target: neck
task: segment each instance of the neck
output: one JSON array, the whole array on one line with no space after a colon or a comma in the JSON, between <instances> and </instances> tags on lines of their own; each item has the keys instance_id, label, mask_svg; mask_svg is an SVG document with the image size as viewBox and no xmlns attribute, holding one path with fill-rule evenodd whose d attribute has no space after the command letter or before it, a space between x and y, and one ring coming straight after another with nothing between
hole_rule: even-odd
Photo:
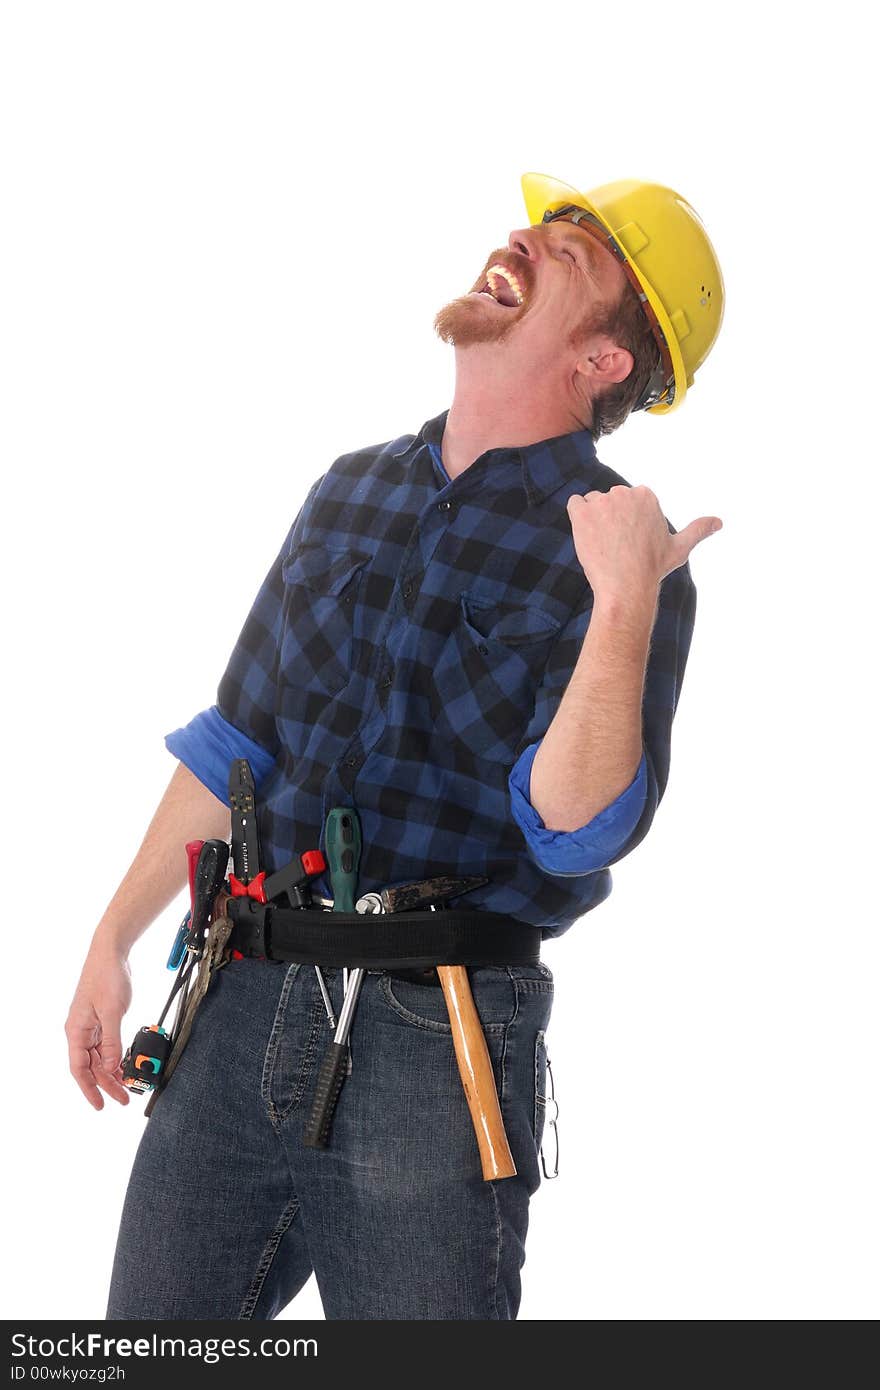
<instances>
[{"instance_id":1,"label":"neck","mask_svg":"<svg viewBox=\"0 0 880 1390\"><path fill-rule=\"evenodd\" d=\"M528 363L517 364L508 345L482 344L474 347L456 349L456 376L453 400L448 413L441 449L445 469L451 478L457 476L490 448L523 446L585 428L583 417L584 403L548 390L547 377Z\"/></svg>"}]
</instances>

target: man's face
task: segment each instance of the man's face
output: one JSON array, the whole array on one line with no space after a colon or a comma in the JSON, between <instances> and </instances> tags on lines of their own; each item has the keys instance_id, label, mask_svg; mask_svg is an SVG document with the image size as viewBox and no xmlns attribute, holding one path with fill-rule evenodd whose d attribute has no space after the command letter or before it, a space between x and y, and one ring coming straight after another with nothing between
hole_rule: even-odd
<instances>
[{"instance_id":1,"label":"man's face","mask_svg":"<svg viewBox=\"0 0 880 1390\"><path fill-rule=\"evenodd\" d=\"M561 220L511 232L507 247L492 252L469 293L444 306L435 317L435 328L442 340L462 348L483 344L515 343L527 349L536 364L546 358L552 359L596 310L615 303L627 282L624 274L611 252L586 230Z\"/></svg>"}]
</instances>

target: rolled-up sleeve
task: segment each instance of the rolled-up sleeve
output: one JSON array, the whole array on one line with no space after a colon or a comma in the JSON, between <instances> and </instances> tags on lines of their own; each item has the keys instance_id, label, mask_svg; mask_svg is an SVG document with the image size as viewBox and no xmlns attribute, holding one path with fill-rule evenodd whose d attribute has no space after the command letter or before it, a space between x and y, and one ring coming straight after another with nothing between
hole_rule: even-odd
<instances>
[{"instance_id":1,"label":"rolled-up sleeve","mask_svg":"<svg viewBox=\"0 0 880 1390\"><path fill-rule=\"evenodd\" d=\"M536 751L556 712L576 664L590 620L589 606L572 619L557 638L536 698L534 713L522 740L508 780L512 814L535 861L550 874L574 875L608 867L630 853L646 835L666 788L670 767L672 723L680 695L695 622L696 589L687 563L668 574L660 586L657 612L647 661L642 710L643 755L631 786L585 826L571 832L548 831L529 800L530 774Z\"/></svg>"},{"instance_id":2,"label":"rolled-up sleeve","mask_svg":"<svg viewBox=\"0 0 880 1390\"><path fill-rule=\"evenodd\" d=\"M616 799L583 826L572 831L554 831L548 829L530 801L530 774L535 755L540 745L539 740L529 745L519 757L510 774L509 783L513 816L523 833L535 859L549 872L563 876L589 873L606 866L623 848L639 821L647 794L647 761L644 753L633 781Z\"/></svg>"},{"instance_id":3,"label":"rolled-up sleeve","mask_svg":"<svg viewBox=\"0 0 880 1390\"><path fill-rule=\"evenodd\" d=\"M169 751L222 801L227 802L230 764L235 759L246 758L250 764L257 789L274 768L275 758L264 748L226 720L216 705L199 713L186 725L165 735L165 744Z\"/></svg>"}]
</instances>

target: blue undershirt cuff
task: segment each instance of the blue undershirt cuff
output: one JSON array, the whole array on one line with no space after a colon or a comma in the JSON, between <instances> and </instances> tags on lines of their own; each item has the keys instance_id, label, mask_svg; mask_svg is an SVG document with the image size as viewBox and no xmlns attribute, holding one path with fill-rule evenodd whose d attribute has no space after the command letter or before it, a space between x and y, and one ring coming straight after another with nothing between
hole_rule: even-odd
<instances>
[{"instance_id":1,"label":"blue undershirt cuff","mask_svg":"<svg viewBox=\"0 0 880 1390\"><path fill-rule=\"evenodd\" d=\"M537 863L548 872L565 876L573 876L593 872L606 866L622 849L639 822L646 799L648 782L646 756L643 754L633 781L615 800L582 827L570 832L548 830L530 800L530 778L533 761L541 740L525 748L508 776L512 812Z\"/></svg>"},{"instance_id":2,"label":"blue undershirt cuff","mask_svg":"<svg viewBox=\"0 0 880 1390\"><path fill-rule=\"evenodd\" d=\"M199 713L186 725L165 736L165 747L226 805L229 797L228 785L230 764L234 759L246 758L250 765L257 791L275 766L275 759L261 746L224 719L216 705Z\"/></svg>"}]
</instances>

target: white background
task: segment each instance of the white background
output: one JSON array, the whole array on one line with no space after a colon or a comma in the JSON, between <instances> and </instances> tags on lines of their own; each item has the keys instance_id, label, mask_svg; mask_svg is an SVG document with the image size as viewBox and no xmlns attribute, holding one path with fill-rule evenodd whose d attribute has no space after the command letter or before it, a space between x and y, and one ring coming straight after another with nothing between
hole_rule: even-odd
<instances>
[{"instance_id":1,"label":"white background","mask_svg":"<svg viewBox=\"0 0 880 1390\"><path fill-rule=\"evenodd\" d=\"M695 636L674 730L671 781L647 840L614 870L613 896L545 952L558 984L549 1042L561 1108L562 1176L534 1198L521 1315L530 1319L856 1319L876 1316L877 1195L875 810L876 474L876 171L868 144L872 75L855 5L449 5L341 5L316 13L292 4L32 3L4 5L0 38L4 651L4 1083L7 1318L100 1318L142 1102L93 1113L68 1076L63 1022L92 929L130 861L174 767L162 737L208 704L254 594L311 482L342 452L414 430L451 401L453 356L431 330L436 308L471 285L487 254L525 221L518 176L531 168L588 188L622 175L656 179L682 191L703 217L723 264L728 302L720 339L681 410L668 417L637 416L599 446L603 461L653 490L676 527L709 512L725 523L691 558L699 598ZM123 1033L152 1018L168 986L163 964L183 900L134 948L135 999ZM312 1283L285 1316L322 1316Z\"/></svg>"}]
</instances>

